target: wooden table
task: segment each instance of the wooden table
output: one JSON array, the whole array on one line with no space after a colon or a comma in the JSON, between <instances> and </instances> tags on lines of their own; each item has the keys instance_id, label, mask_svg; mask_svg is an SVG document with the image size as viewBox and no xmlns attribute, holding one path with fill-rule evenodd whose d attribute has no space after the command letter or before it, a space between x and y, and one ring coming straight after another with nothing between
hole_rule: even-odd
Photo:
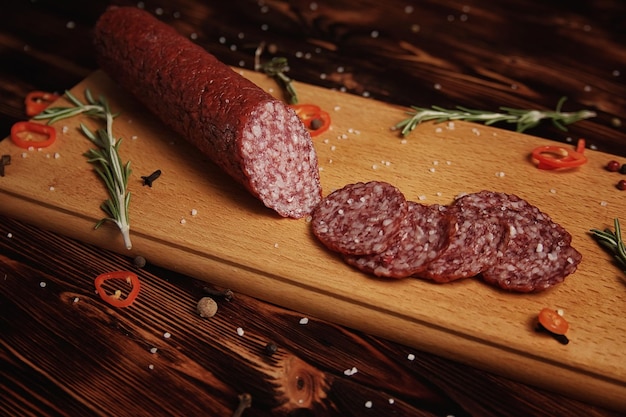
<instances>
[{"instance_id":1,"label":"wooden table","mask_svg":"<svg viewBox=\"0 0 626 417\"><path fill-rule=\"evenodd\" d=\"M239 294L229 301L217 297L220 309L213 319L201 319L194 307L210 285L152 265L138 269L130 258L99 249L6 217L0 217L0 278L2 282L2 415L232 415L241 393L251 393L252 405L243 415L340 415L613 416L619 413L510 380ZM528 133L561 141L581 137L597 149L626 157L626 135L620 121L625 104L626 41L623 30L626 8L619 2L589 2L566 9L511 0L504 2L470 1L445 6L433 1L407 6L408 2L331 2L230 1L208 5L189 0L142 3L144 7L204 46L230 65L251 68L259 44L290 60L290 76L299 81L371 97L394 104L495 109L501 106L544 109L554 107L560 96L569 96L565 109L593 108L599 116L571 126L567 133L546 125ZM31 90L61 91L74 85L96 70L90 42L90 29L109 2L11 2L5 9L0 38L1 138L8 135L12 123L25 118L23 98ZM97 270L135 269L154 297L143 301L141 309L115 310L89 296Z\"/></svg>"}]
</instances>

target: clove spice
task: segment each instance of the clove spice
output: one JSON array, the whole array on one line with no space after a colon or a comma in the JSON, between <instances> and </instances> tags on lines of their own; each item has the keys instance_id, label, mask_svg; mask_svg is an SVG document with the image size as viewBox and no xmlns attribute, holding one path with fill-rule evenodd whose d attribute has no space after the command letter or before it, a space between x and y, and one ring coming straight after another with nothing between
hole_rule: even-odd
<instances>
[{"instance_id":1,"label":"clove spice","mask_svg":"<svg viewBox=\"0 0 626 417\"><path fill-rule=\"evenodd\" d=\"M0 177L4 177L5 173L5 169L4 171L5 166L10 165L11 161L11 156L7 154L0 156Z\"/></svg>"},{"instance_id":2,"label":"clove spice","mask_svg":"<svg viewBox=\"0 0 626 417\"><path fill-rule=\"evenodd\" d=\"M148 176L141 176L143 183L144 187L146 185L150 187L152 187L153 182L161 175L161 170L157 170Z\"/></svg>"},{"instance_id":3,"label":"clove spice","mask_svg":"<svg viewBox=\"0 0 626 417\"><path fill-rule=\"evenodd\" d=\"M229 289L221 290L217 290L207 287L203 287L202 291L206 294L215 297L221 298L225 300L226 301L230 301L233 299L234 295L233 291Z\"/></svg>"}]
</instances>

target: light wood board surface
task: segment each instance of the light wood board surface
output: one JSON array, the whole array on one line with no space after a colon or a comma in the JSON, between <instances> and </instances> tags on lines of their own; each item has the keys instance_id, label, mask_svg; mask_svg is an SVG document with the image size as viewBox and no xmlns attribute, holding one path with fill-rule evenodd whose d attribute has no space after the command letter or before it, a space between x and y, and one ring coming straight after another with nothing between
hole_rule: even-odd
<instances>
[{"instance_id":1,"label":"light wood board surface","mask_svg":"<svg viewBox=\"0 0 626 417\"><path fill-rule=\"evenodd\" d=\"M384 281L357 272L322 247L311 234L307 220L282 219L246 193L108 79L98 71L71 90L81 98L85 88L105 95L120 114L114 125L115 135L124 138L120 151L123 161L131 160L133 172L130 182L132 250L125 249L118 231L109 225L94 231L93 226L103 215L98 206L108 196L83 155L91 143L76 130L80 121L96 126L95 122L77 118L56 123L59 139L50 147L39 151L20 149L9 140L0 141L0 155L9 154L13 158L0 182L0 213L108 249L133 256L142 255L150 262L302 312L306 316L326 319L519 380L607 406L626 410L626 277L588 233L590 228L612 227L614 217L626 220L625 193L615 189L619 176L602 168L613 156L587 149L589 163L577 170L562 172L539 171L528 159L530 150L551 141L482 125L459 122L422 125L404 140L389 128L405 117L403 108L302 84L295 84L301 101L315 103L328 110L334 123L330 131L314 139L318 153L324 194L351 182L377 180L392 182L410 199L426 203L450 203L457 194L487 189L517 194L550 215L573 235L573 244L584 256L578 271L556 288L540 294L508 294L472 278L443 286L415 279ZM570 323L569 344L565 346L534 330L534 318L542 307L561 309ZM264 75L241 70L242 74L279 96L279 88ZM158 169L163 173L151 188L142 185L141 177Z\"/></svg>"}]
</instances>

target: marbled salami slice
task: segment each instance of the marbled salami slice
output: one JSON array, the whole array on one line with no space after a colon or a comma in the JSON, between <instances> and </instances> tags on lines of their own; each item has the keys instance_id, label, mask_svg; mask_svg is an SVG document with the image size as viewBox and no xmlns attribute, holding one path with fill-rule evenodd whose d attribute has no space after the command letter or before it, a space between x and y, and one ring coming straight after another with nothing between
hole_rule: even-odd
<instances>
[{"instance_id":1,"label":"marbled salami slice","mask_svg":"<svg viewBox=\"0 0 626 417\"><path fill-rule=\"evenodd\" d=\"M185 139L268 207L285 217L301 218L309 215L322 198L316 153L310 135L294 111L287 105L236 72L208 52L144 10L132 7L110 7L98 20L94 30L95 56L101 68L114 80L131 93L162 121Z\"/></svg>"},{"instance_id":2,"label":"marbled salami slice","mask_svg":"<svg viewBox=\"0 0 626 417\"><path fill-rule=\"evenodd\" d=\"M313 234L326 246L330 249L344 254L363 255L383 252L390 246L399 230L407 213L408 207L407 201L400 190L388 183L375 181L365 183L361 182L349 184L342 188L333 192L323 199L313 212L311 222Z\"/></svg>"},{"instance_id":3,"label":"marbled salami slice","mask_svg":"<svg viewBox=\"0 0 626 417\"><path fill-rule=\"evenodd\" d=\"M407 215L404 220L400 230L391 246L385 251L379 254L367 255L345 255L344 259L349 264L364 272L383 277L398 278L406 278L425 268L427 263L437 258L448 239L448 222L445 213L447 207L438 205L423 205L409 200Z\"/></svg>"},{"instance_id":4,"label":"marbled salami slice","mask_svg":"<svg viewBox=\"0 0 626 417\"><path fill-rule=\"evenodd\" d=\"M514 195L500 194L499 211L506 226L506 234L501 256L498 262L483 272L482 277L488 283L507 290L519 292L538 292L549 288L561 282L569 275L575 271L582 258L581 254L571 246L571 235L561 226L553 221L547 214L543 213L536 207Z\"/></svg>"},{"instance_id":5,"label":"marbled salami slice","mask_svg":"<svg viewBox=\"0 0 626 417\"><path fill-rule=\"evenodd\" d=\"M505 232L504 228L498 214L493 210L494 204L492 193L486 192L463 195L455 200L448 208L451 231L449 243L440 256L428 264L424 270L417 273L416 276L433 280L437 282L449 282L454 280L476 276L494 264L498 259L499 251Z\"/></svg>"}]
</instances>

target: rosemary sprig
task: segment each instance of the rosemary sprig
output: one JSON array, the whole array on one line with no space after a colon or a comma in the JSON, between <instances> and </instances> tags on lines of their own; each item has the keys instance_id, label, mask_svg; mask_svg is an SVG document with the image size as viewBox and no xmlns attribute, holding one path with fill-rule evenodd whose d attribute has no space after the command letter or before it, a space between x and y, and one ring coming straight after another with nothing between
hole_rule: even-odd
<instances>
[{"instance_id":1,"label":"rosemary sprig","mask_svg":"<svg viewBox=\"0 0 626 417\"><path fill-rule=\"evenodd\" d=\"M261 43L255 53L255 70L264 72L267 75L273 78L283 87L287 94L289 104L298 104L298 98L297 93L293 85L293 80L285 74L289 71L289 68L287 58L281 57L274 57L269 61L265 63L260 63L260 57L265 47L265 43Z\"/></svg>"},{"instance_id":2,"label":"rosemary sprig","mask_svg":"<svg viewBox=\"0 0 626 417\"><path fill-rule=\"evenodd\" d=\"M618 263L623 269L623 271L626 275L626 246L623 240L622 241L619 219L615 217L614 222L615 231L614 232L607 228L603 230L595 229L591 229L590 231L599 244L605 248L614 256Z\"/></svg>"},{"instance_id":3,"label":"rosemary sprig","mask_svg":"<svg viewBox=\"0 0 626 417\"><path fill-rule=\"evenodd\" d=\"M420 123L433 120L437 123L447 121L460 120L483 123L489 125L501 122L516 124L516 132L522 132L536 126L543 120L550 120L557 128L566 131L565 125L596 116L595 112L588 110L581 110L574 112L563 112L562 107L567 97L561 97L554 111L547 111L520 109L505 107L500 107L501 112L494 112L479 110L458 106L454 109L447 109L437 106L433 106L429 109L415 106L411 106L412 111L406 112L411 116L395 125L395 129L401 129L402 136L406 136L417 127Z\"/></svg>"},{"instance_id":4,"label":"rosemary sprig","mask_svg":"<svg viewBox=\"0 0 626 417\"><path fill-rule=\"evenodd\" d=\"M113 135L113 120L116 115L112 113L106 99L100 95L96 100L87 88L85 94L86 103L82 102L67 90L64 94L74 107L60 107L48 108L34 118L40 120L48 119L48 124L83 114L98 119L104 120L107 127L98 129L94 132L81 123L80 130L98 149L93 148L83 154L88 158L88 162L94 164L94 169L106 185L110 198L104 201L100 207L108 216L96 223L95 228L99 228L104 223L109 221L117 225L122 234L126 249L131 249L129 218L129 208L131 193L127 191L128 180L131 174L130 161L123 165L119 153L119 149L122 139L116 139Z\"/></svg>"}]
</instances>

